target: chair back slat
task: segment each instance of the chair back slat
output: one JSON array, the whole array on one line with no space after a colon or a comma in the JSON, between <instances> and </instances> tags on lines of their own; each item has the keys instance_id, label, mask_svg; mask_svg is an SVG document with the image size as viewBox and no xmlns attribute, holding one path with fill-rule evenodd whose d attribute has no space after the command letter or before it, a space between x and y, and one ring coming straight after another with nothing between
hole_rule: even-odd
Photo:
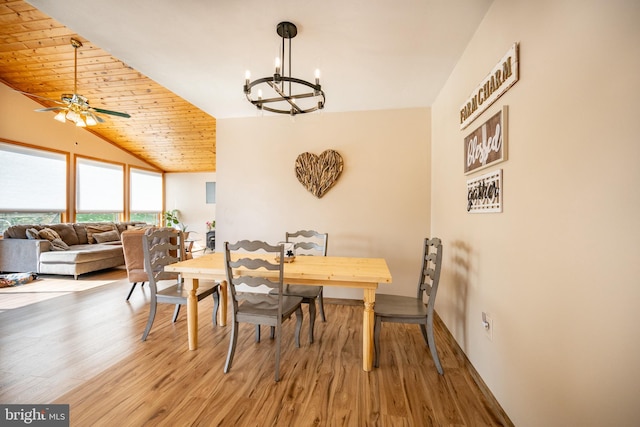
<instances>
[{"instance_id":1,"label":"chair back slat","mask_svg":"<svg viewBox=\"0 0 640 427\"><path fill-rule=\"evenodd\" d=\"M294 243L296 255L317 255L326 256L328 244L328 233L320 233L314 230L301 230L294 232L286 232L286 243Z\"/></svg>"},{"instance_id":2,"label":"chair back slat","mask_svg":"<svg viewBox=\"0 0 640 427\"><path fill-rule=\"evenodd\" d=\"M145 267L145 271L149 277L150 284L154 294L156 291L156 282L162 280L173 279L179 276L175 273L167 272L163 271L165 266L182 260L182 231L171 228L153 228L146 231L143 237L143 248Z\"/></svg>"},{"instance_id":3,"label":"chair back slat","mask_svg":"<svg viewBox=\"0 0 640 427\"><path fill-rule=\"evenodd\" d=\"M230 261L230 265L235 268L245 267L252 270L263 268L267 270L279 270L279 263L274 263L270 262L266 259L258 258L242 258L236 261Z\"/></svg>"},{"instance_id":4,"label":"chair back slat","mask_svg":"<svg viewBox=\"0 0 640 427\"><path fill-rule=\"evenodd\" d=\"M242 293L236 287L240 285L244 285L252 288L256 288L260 286L265 286L270 289L277 290L280 299L282 295L284 249L283 245L271 245L266 242L243 240L233 244L225 242L225 260L227 280L230 285L233 300L237 299L237 294ZM275 274L265 277L261 274L255 274L258 270L275 272ZM255 254L255 257L248 257L241 255L246 252L251 252ZM241 257L234 260L235 257Z\"/></svg>"},{"instance_id":5,"label":"chair back slat","mask_svg":"<svg viewBox=\"0 0 640 427\"><path fill-rule=\"evenodd\" d=\"M424 238L424 244L421 271L418 287L418 298L422 300L424 292L429 298L429 303L430 305L434 303L439 281L442 258L442 244L440 238Z\"/></svg>"}]
</instances>

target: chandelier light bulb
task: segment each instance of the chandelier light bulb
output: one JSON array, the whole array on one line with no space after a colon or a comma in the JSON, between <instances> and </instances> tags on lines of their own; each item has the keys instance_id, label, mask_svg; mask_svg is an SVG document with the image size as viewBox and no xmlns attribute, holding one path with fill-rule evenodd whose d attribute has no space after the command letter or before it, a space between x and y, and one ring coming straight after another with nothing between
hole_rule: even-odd
<instances>
[{"instance_id":1,"label":"chandelier light bulb","mask_svg":"<svg viewBox=\"0 0 640 427\"><path fill-rule=\"evenodd\" d=\"M275 60L275 74L282 74L280 73L281 67L281 62L279 57L276 57Z\"/></svg>"}]
</instances>

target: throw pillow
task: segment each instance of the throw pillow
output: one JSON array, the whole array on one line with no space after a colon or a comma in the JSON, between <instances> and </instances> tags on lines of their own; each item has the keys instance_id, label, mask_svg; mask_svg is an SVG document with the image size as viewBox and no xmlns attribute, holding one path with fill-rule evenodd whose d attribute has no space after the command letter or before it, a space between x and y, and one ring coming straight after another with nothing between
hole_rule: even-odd
<instances>
[{"instance_id":1,"label":"throw pillow","mask_svg":"<svg viewBox=\"0 0 640 427\"><path fill-rule=\"evenodd\" d=\"M106 224L104 225L96 225L86 226L87 237L88 243L93 244L97 243L94 237L95 233L96 234L114 230L115 232L115 228L113 224Z\"/></svg>"},{"instance_id":2,"label":"throw pillow","mask_svg":"<svg viewBox=\"0 0 640 427\"><path fill-rule=\"evenodd\" d=\"M50 247L52 251L60 251L69 250L69 246L60 238L56 238L49 243L51 243Z\"/></svg>"},{"instance_id":3,"label":"throw pillow","mask_svg":"<svg viewBox=\"0 0 640 427\"><path fill-rule=\"evenodd\" d=\"M120 236L116 230L111 230L113 231L109 231L100 233L95 233L92 235L96 242L99 243L111 242L120 240Z\"/></svg>"},{"instance_id":4,"label":"throw pillow","mask_svg":"<svg viewBox=\"0 0 640 427\"><path fill-rule=\"evenodd\" d=\"M38 236L42 239L46 239L47 240L52 241L56 239L61 239L57 232L53 230L50 228L44 228L38 232Z\"/></svg>"},{"instance_id":5,"label":"throw pillow","mask_svg":"<svg viewBox=\"0 0 640 427\"><path fill-rule=\"evenodd\" d=\"M58 224L53 224L48 227L57 232L60 237L66 244L71 245L75 245L79 244L79 240L75 229L73 224L67 223L62 223Z\"/></svg>"},{"instance_id":6,"label":"throw pillow","mask_svg":"<svg viewBox=\"0 0 640 427\"><path fill-rule=\"evenodd\" d=\"M140 224L138 225L127 225L127 230L125 231L134 230L146 230L150 228L155 228L155 226L154 225L146 224Z\"/></svg>"},{"instance_id":7,"label":"throw pillow","mask_svg":"<svg viewBox=\"0 0 640 427\"><path fill-rule=\"evenodd\" d=\"M30 228L26 230L26 235L27 239L37 240L40 239L38 230L34 228Z\"/></svg>"}]
</instances>

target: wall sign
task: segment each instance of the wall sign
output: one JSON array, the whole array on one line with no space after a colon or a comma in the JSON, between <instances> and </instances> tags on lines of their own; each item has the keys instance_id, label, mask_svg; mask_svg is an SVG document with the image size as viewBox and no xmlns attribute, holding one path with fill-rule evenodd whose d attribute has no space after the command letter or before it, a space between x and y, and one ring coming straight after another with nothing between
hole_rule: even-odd
<instances>
[{"instance_id":1,"label":"wall sign","mask_svg":"<svg viewBox=\"0 0 640 427\"><path fill-rule=\"evenodd\" d=\"M481 213L502 212L502 168L467 181L467 211L470 213Z\"/></svg>"},{"instance_id":2,"label":"wall sign","mask_svg":"<svg viewBox=\"0 0 640 427\"><path fill-rule=\"evenodd\" d=\"M460 113L460 129L464 129L513 85L517 82L519 77L518 66L518 43L514 43L513 45L502 59L473 91L465 103L461 106Z\"/></svg>"},{"instance_id":3,"label":"wall sign","mask_svg":"<svg viewBox=\"0 0 640 427\"><path fill-rule=\"evenodd\" d=\"M506 160L507 156L507 136L508 106L503 106L502 110L497 113L476 129L464 139L464 170L465 174L469 174L485 168L493 164Z\"/></svg>"}]
</instances>

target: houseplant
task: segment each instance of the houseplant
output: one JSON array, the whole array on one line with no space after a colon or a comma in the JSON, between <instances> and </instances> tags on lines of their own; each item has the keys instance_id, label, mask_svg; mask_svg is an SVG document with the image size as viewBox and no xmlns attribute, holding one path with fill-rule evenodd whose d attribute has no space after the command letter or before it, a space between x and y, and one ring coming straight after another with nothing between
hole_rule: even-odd
<instances>
[{"instance_id":1,"label":"houseplant","mask_svg":"<svg viewBox=\"0 0 640 427\"><path fill-rule=\"evenodd\" d=\"M172 227L177 228L185 232L187 231L187 227L185 223L180 222L179 214L179 210L175 209L174 210L168 211L163 212L163 217L164 223L166 227Z\"/></svg>"}]
</instances>

